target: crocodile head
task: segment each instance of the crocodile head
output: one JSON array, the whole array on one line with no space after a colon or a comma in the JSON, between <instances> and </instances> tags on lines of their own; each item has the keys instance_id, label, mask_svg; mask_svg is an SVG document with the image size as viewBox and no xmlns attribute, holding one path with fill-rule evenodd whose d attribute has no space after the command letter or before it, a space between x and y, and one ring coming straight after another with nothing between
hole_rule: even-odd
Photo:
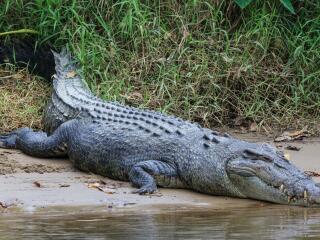
<instances>
[{"instance_id":1,"label":"crocodile head","mask_svg":"<svg viewBox=\"0 0 320 240\"><path fill-rule=\"evenodd\" d=\"M227 163L226 170L233 187L244 197L261 200L284 204L312 207L320 207L320 187L308 176L288 161L283 154L269 144L244 144L246 143L230 146L234 157L230 158Z\"/></svg>"}]
</instances>

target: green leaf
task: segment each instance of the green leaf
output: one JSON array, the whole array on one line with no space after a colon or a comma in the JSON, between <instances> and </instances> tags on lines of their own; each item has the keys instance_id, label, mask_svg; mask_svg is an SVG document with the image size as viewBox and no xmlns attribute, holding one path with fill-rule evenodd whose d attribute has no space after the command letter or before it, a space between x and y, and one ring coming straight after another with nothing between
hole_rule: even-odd
<instances>
[{"instance_id":1,"label":"green leaf","mask_svg":"<svg viewBox=\"0 0 320 240\"><path fill-rule=\"evenodd\" d=\"M292 2L291 0L280 0L283 5L293 14L295 14L295 11L293 7Z\"/></svg>"},{"instance_id":2,"label":"green leaf","mask_svg":"<svg viewBox=\"0 0 320 240\"><path fill-rule=\"evenodd\" d=\"M243 9L253 1L254 0L234 0L237 5L241 8Z\"/></svg>"}]
</instances>

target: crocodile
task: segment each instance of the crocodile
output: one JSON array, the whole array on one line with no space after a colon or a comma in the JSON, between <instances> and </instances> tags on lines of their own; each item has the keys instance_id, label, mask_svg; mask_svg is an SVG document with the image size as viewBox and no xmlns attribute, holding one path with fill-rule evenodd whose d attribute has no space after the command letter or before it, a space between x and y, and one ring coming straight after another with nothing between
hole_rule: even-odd
<instances>
[{"instance_id":1,"label":"crocodile","mask_svg":"<svg viewBox=\"0 0 320 240\"><path fill-rule=\"evenodd\" d=\"M253 143L234 138L228 134L201 127L200 125L158 112L130 107L116 102L105 101L93 95L82 78L77 72L70 55L66 52L54 53L56 72L53 78L53 94L44 117L45 131L35 131L29 128L21 128L9 133L0 135L0 147L19 149L25 153L37 157L46 157L67 156L78 169L118 180L131 182L136 188L135 192L141 194L153 194L159 187L180 188L190 189L199 192L213 195L255 199L275 203L311 207L320 207L320 186L307 175L286 159L282 152L277 150L274 146L266 143Z\"/></svg>"}]
</instances>

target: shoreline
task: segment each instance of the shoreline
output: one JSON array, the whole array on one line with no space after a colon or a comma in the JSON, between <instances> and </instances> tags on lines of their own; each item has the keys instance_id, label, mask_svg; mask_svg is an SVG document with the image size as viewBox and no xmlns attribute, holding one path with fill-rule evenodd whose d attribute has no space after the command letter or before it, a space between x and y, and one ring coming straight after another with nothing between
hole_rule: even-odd
<instances>
[{"instance_id":1,"label":"shoreline","mask_svg":"<svg viewBox=\"0 0 320 240\"><path fill-rule=\"evenodd\" d=\"M108 211L112 210L127 211L141 209L145 211L149 210L160 209L167 210L171 208L183 210L184 209L219 209L247 207L269 206L274 204L252 200L213 196L194 192L189 190L177 189L168 189L160 188L157 193L150 195L140 195L131 193L134 189L129 182L116 181L96 175L82 172L74 168L68 159L48 159L34 158L26 155L19 151L15 150L0 149L0 204L3 212L31 212L38 211L42 209L86 209L89 211ZM309 171L320 172L320 164L317 164L320 153L320 138L313 138L305 141L281 143L283 149L288 145L301 147L300 151L285 150L293 163L305 171ZM245 138L250 141L261 140L257 138L249 138L246 134ZM320 182L320 177L315 177L315 181Z\"/></svg>"}]
</instances>

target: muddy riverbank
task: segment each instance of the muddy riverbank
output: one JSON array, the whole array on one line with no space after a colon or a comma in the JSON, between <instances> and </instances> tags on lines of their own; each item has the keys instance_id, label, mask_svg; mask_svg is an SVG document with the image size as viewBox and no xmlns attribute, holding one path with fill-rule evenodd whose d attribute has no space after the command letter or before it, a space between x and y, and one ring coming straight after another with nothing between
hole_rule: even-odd
<instances>
[{"instance_id":1,"label":"muddy riverbank","mask_svg":"<svg viewBox=\"0 0 320 240\"><path fill-rule=\"evenodd\" d=\"M237 199L222 197L217 197L196 193L191 191L174 189L161 189L158 193L147 196L142 196L131 193L133 189L128 182L124 182L116 181L96 175L81 172L74 168L67 159L40 159L31 157L24 154L19 151L0 149L0 204L3 211L12 211L17 209L31 211L43 208L56 207L77 207L82 206L88 209L92 208L93 210L98 208L102 210L115 209L134 209L139 208L150 209L156 206L160 208L172 206L203 208L218 209L267 205L267 203L245 199ZM294 164L306 171L320 172L319 155L320 157L320 139L316 138L305 141L290 143L278 143L277 145L286 151L287 155ZM256 137L244 135L240 136L253 141L262 140ZM287 150L288 146L296 150ZM320 177L314 179L320 182Z\"/></svg>"}]
</instances>

